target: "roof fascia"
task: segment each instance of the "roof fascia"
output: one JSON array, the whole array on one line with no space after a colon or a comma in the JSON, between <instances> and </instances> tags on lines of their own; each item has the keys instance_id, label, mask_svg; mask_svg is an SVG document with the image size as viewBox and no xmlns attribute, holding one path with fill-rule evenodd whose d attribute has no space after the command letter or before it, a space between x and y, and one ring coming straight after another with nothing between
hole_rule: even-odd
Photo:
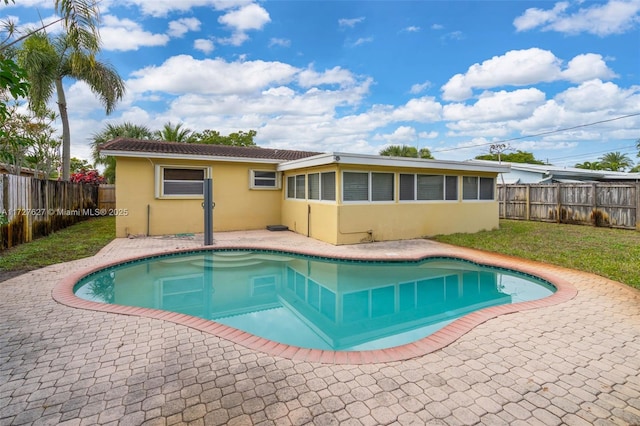
<instances>
[{"instance_id":1,"label":"roof fascia","mask_svg":"<svg viewBox=\"0 0 640 426\"><path fill-rule=\"evenodd\" d=\"M277 164L285 160L245 157L233 157L221 156L199 155L180 154L168 153L144 152L119 151L117 150L102 150L101 153L106 156L121 157L144 158L155 158L167 160L189 160L212 161L228 162L249 163L254 163Z\"/></svg>"},{"instance_id":2,"label":"roof fascia","mask_svg":"<svg viewBox=\"0 0 640 426\"><path fill-rule=\"evenodd\" d=\"M409 168L432 169L464 171L477 171L501 173L508 173L510 170L510 166L505 164L497 165L489 165L466 162L439 160L431 160L410 158L394 157L386 157L377 155L355 154L336 152L333 153L323 154L315 156L297 160L283 162L278 165L278 171L285 171L331 164L361 165L372 166L383 166L397 168Z\"/></svg>"}]
</instances>

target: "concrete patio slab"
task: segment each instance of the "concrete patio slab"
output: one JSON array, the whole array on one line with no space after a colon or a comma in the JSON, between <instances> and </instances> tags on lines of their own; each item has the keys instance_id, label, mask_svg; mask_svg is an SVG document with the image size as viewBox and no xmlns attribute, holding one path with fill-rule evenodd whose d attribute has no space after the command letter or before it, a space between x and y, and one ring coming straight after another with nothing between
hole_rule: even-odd
<instances>
[{"instance_id":1,"label":"concrete patio slab","mask_svg":"<svg viewBox=\"0 0 640 426\"><path fill-rule=\"evenodd\" d=\"M76 308L53 300L52 293L74 274L109 262L172 250L202 247L202 236L116 239L95 256L34 271L0 283L0 425L26 424L113 425L234 424L238 425L339 424L371 425L386 424L594 424L631 425L640 423L640 292L591 274L443 245L425 239L335 247L288 232L251 231L215 234L215 247L241 246L302 251L345 257L384 258L422 257L436 254L465 257L535 272L560 283L567 291L563 299L524 310L470 320L440 337L451 337L438 348L427 343L411 348L412 356L348 358L308 352L276 354L252 339L224 338L194 323L181 324L131 311L129 315Z\"/></svg>"}]
</instances>

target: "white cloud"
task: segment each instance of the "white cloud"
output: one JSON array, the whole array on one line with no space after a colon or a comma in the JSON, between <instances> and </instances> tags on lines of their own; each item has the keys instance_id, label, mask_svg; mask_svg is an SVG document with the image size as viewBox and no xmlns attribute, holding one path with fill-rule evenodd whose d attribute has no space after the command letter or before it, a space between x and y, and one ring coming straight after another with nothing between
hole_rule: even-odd
<instances>
[{"instance_id":1,"label":"white cloud","mask_svg":"<svg viewBox=\"0 0 640 426\"><path fill-rule=\"evenodd\" d=\"M171 21L169 23L169 29L168 34L172 37L180 38L190 31L200 31L201 22L195 18L182 18L177 20Z\"/></svg>"},{"instance_id":2,"label":"white cloud","mask_svg":"<svg viewBox=\"0 0 640 426\"><path fill-rule=\"evenodd\" d=\"M338 66L320 73L317 72L310 67L302 71L298 75L298 80L301 87L311 87L321 85L329 85L336 84L342 86L350 85L354 83L355 79L351 72Z\"/></svg>"},{"instance_id":3,"label":"white cloud","mask_svg":"<svg viewBox=\"0 0 640 426\"><path fill-rule=\"evenodd\" d=\"M238 9L233 10L218 18L218 22L233 29L234 35L231 39L235 43L234 44L241 40L246 40L246 31L253 30L261 30L267 23L271 22L271 18L266 10L257 4L251 4L243 6Z\"/></svg>"},{"instance_id":4,"label":"white cloud","mask_svg":"<svg viewBox=\"0 0 640 426\"><path fill-rule=\"evenodd\" d=\"M269 47L277 46L284 47L290 47L291 43L291 40L282 38L271 38L269 42Z\"/></svg>"},{"instance_id":5,"label":"white cloud","mask_svg":"<svg viewBox=\"0 0 640 426\"><path fill-rule=\"evenodd\" d=\"M418 134L415 128L408 126L399 126L390 134L376 135L376 138L386 141L387 145L406 145L413 146L418 139Z\"/></svg>"},{"instance_id":6,"label":"white cloud","mask_svg":"<svg viewBox=\"0 0 640 426\"><path fill-rule=\"evenodd\" d=\"M456 74L441 88L444 100L458 101L466 99L472 96L474 88L486 89L504 86L522 86L560 80L566 80L577 82L595 78L608 78L616 76L607 66L600 55L592 54L578 55L570 61L563 72L562 67L562 61L549 51L537 48L531 48L524 50L512 50L501 56L496 56L481 63L470 66L465 74Z\"/></svg>"},{"instance_id":7,"label":"white cloud","mask_svg":"<svg viewBox=\"0 0 640 426\"><path fill-rule=\"evenodd\" d=\"M210 7L216 10L223 10L243 6L252 2L249 0L182 0L178 1L172 0L102 0L99 5L103 11L108 9L111 4L136 6L141 10L143 14L158 17L164 17L171 12L185 12L197 7Z\"/></svg>"},{"instance_id":8,"label":"white cloud","mask_svg":"<svg viewBox=\"0 0 640 426\"><path fill-rule=\"evenodd\" d=\"M356 18L353 18L349 19L345 18L339 19L338 22L339 26L344 28L345 27L352 28L357 24L363 22L365 19L365 17L360 17Z\"/></svg>"},{"instance_id":9,"label":"white cloud","mask_svg":"<svg viewBox=\"0 0 640 426\"><path fill-rule=\"evenodd\" d=\"M524 14L516 18L513 23L517 31L526 31L556 20L562 12L564 12L569 6L569 2L557 2L551 10L544 10L536 8L530 8L526 10Z\"/></svg>"},{"instance_id":10,"label":"white cloud","mask_svg":"<svg viewBox=\"0 0 640 426\"><path fill-rule=\"evenodd\" d=\"M443 109L443 115L446 120L472 122L492 123L510 120L522 119L527 117L539 106L545 102L545 94L541 91L535 88L523 89L510 92L505 91L495 92L485 92L475 104L471 105L461 104L457 103L445 105Z\"/></svg>"},{"instance_id":11,"label":"white cloud","mask_svg":"<svg viewBox=\"0 0 640 426\"><path fill-rule=\"evenodd\" d=\"M210 54L215 49L213 41L206 39L197 39L195 40L194 41L194 49L201 51L206 54Z\"/></svg>"},{"instance_id":12,"label":"white cloud","mask_svg":"<svg viewBox=\"0 0 640 426\"><path fill-rule=\"evenodd\" d=\"M354 48L355 47L368 43L373 42L373 37L361 37L351 44Z\"/></svg>"},{"instance_id":13,"label":"white cloud","mask_svg":"<svg viewBox=\"0 0 640 426\"><path fill-rule=\"evenodd\" d=\"M170 38L165 34L154 34L143 30L139 24L129 19L120 19L112 15L106 15L102 17L103 24L100 29L100 33L104 51L124 51L137 50L141 47L158 46L163 46L167 44Z\"/></svg>"},{"instance_id":14,"label":"white cloud","mask_svg":"<svg viewBox=\"0 0 640 426\"><path fill-rule=\"evenodd\" d=\"M405 28L404 27L403 31L408 32L418 32L422 29L418 26L409 26Z\"/></svg>"},{"instance_id":15,"label":"white cloud","mask_svg":"<svg viewBox=\"0 0 640 426\"><path fill-rule=\"evenodd\" d=\"M127 82L129 89L137 93L160 91L175 94L194 93L213 94L250 93L261 90L271 85L291 81L294 77L298 70L290 65L279 62L254 61L240 62L227 62L220 58L212 59L197 60L188 55L172 56L159 66L149 66L131 73L132 78Z\"/></svg>"},{"instance_id":16,"label":"white cloud","mask_svg":"<svg viewBox=\"0 0 640 426\"><path fill-rule=\"evenodd\" d=\"M425 82L412 85L410 91L411 94L418 94L431 87L432 83L429 81L425 81Z\"/></svg>"},{"instance_id":17,"label":"white cloud","mask_svg":"<svg viewBox=\"0 0 640 426\"><path fill-rule=\"evenodd\" d=\"M597 54L590 53L578 55L570 60L566 69L562 72L562 76L568 80L574 82L583 82L591 79L600 78L611 78L616 77L616 74L608 68L601 55Z\"/></svg>"},{"instance_id":18,"label":"white cloud","mask_svg":"<svg viewBox=\"0 0 640 426\"><path fill-rule=\"evenodd\" d=\"M552 10L544 10L535 8L527 9L524 14L513 20L517 31L525 31L540 27L542 31L554 31L569 34L578 34L584 32L601 36L624 33L636 27L640 21L640 0L610 0L605 4L597 4L582 8L573 13L568 13L569 3L565 2L556 3ZM583 5L582 1L577 3Z\"/></svg>"},{"instance_id":19,"label":"white cloud","mask_svg":"<svg viewBox=\"0 0 640 426\"><path fill-rule=\"evenodd\" d=\"M431 27L431 29L436 30L440 30L444 29L444 26L440 24L433 24Z\"/></svg>"}]
</instances>

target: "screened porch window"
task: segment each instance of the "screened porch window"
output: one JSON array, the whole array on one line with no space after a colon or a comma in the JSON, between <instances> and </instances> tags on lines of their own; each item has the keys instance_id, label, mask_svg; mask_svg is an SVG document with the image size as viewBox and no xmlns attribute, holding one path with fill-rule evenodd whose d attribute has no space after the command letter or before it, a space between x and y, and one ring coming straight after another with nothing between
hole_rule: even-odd
<instances>
[{"instance_id":1,"label":"screened porch window","mask_svg":"<svg viewBox=\"0 0 640 426\"><path fill-rule=\"evenodd\" d=\"M343 172L343 201L394 201L394 173L364 172Z\"/></svg>"},{"instance_id":2,"label":"screened porch window","mask_svg":"<svg viewBox=\"0 0 640 426\"><path fill-rule=\"evenodd\" d=\"M465 176L463 179L463 200L494 200L495 180L494 178L490 178L469 176Z\"/></svg>"},{"instance_id":3,"label":"screened porch window","mask_svg":"<svg viewBox=\"0 0 640 426\"><path fill-rule=\"evenodd\" d=\"M457 200L457 176L432 175L410 174L400 174L400 201L421 201L444 200L450 201Z\"/></svg>"}]
</instances>

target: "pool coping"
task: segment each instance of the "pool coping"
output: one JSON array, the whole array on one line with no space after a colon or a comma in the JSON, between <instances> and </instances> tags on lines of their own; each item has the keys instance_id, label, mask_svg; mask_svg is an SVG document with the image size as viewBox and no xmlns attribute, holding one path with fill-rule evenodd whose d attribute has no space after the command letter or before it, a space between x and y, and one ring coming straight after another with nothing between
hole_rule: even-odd
<instances>
[{"instance_id":1,"label":"pool coping","mask_svg":"<svg viewBox=\"0 0 640 426\"><path fill-rule=\"evenodd\" d=\"M391 348L361 351L335 351L303 348L275 342L213 321L184 314L154 309L93 302L79 298L73 292L74 287L80 279L97 271L124 263L158 256L194 252L230 250L264 250L349 260L369 260L390 261L389 257L321 253L312 249L299 248L289 250L264 244L233 244L222 247L208 247L168 250L106 262L68 275L55 285L51 295L56 302L73 308L158 319L189 327L218 337L253 350L293 360L331 364L365 364L407 360L433 352L446 347L479 325L494 318L527 310L548 307L569 301L577 295L577 289L568 281L554 274L554 269L565 269L541 263L504 255L457 247L452 251L452 246L443 245L443 250L429 250L429 254L393 256L394 261L415 261L432 258L456 258L484 265L512 270L540 278L556 287L556 293L542 299L489 307L467 314L430 335L413 342Z\"/></svg>"}]
</instances>

